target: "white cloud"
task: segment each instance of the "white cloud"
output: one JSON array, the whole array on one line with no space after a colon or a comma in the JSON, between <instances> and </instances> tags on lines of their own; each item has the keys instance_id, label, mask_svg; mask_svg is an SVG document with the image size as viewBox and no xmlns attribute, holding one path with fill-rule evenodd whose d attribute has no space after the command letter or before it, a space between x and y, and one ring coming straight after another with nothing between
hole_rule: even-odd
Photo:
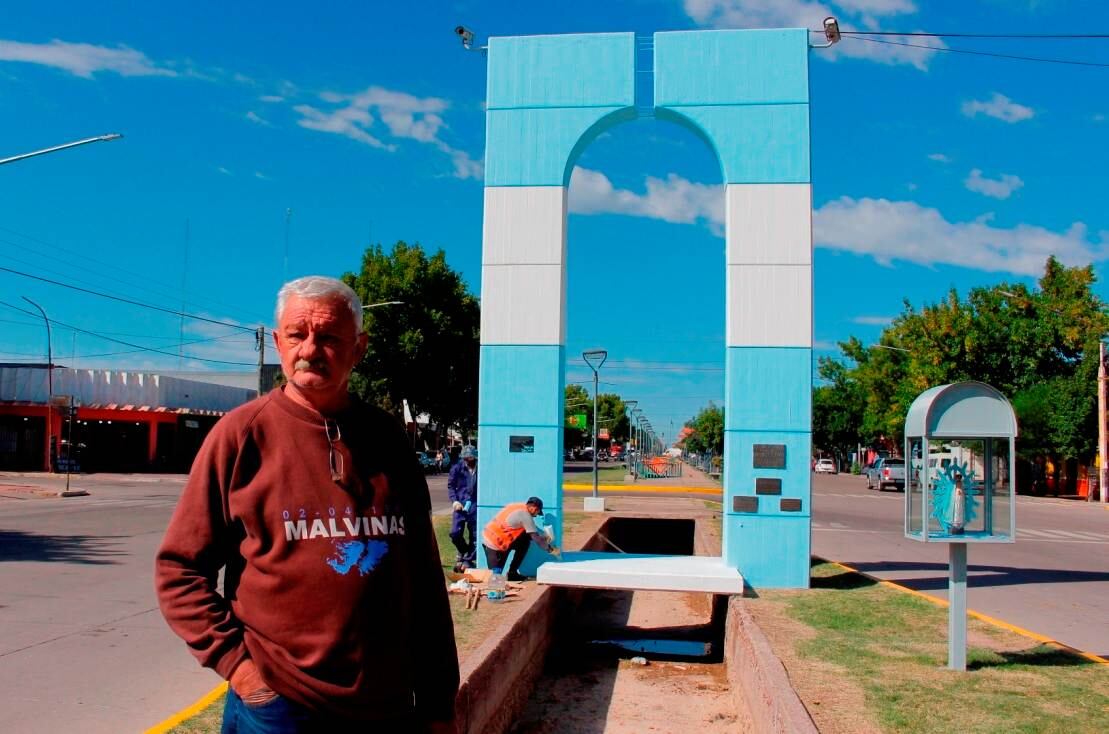
<instances>
[{"instance_id":1,"label":"white cloud","mask_svg":"<svg viewBox=\"0 0 1109 734\"><path fill-rule=\"evenodd\" d=\"M270 177L258 171L255 171L254 174L255 177L261 180L270 180Z\"/></svg>"},{"instance_id":2,"label":"white cloud","mask_svg":"<svg viewBox=\"0 0 1109 734\"><path fill-rule=\"evenodd\" d=\"M1008 199L1014 191L1022 187L1024 183L1018 176L1010 174L1002 174L999 179L991 179L983 177L981 169L973 169L964 183L967 189L995 199Z\"/></svg>"},{"instance_id":3,"label":"white cloud","mask_svg":"<svg viewBox=\"0 0 1109 734\"><path fill-rule=\"evenodd\" d=\"M285 101L285 97L278 95L263 95L259 97L260 101L267 103L280 103Z\"/></svg>"},{"instance_id":4,"label":"white cloud","mask_svg":"<svg viewBox=\"0 0 1109 734\"><path fill-rule=\"evenodd\" d=\"M1101 113L1097 113L1092 116L1092 120L1098 123L1106 121L1106 115Z\"/></svg>"},{"instance_id":5,"label":"white cloud","mask_svg":"<svg viewBox=\"0 0 1109 734\"><path fill-rule=\"evenodd\" d=\"M664 179L647 177L645 183L646 192L641 194L628 190L615 188L609 179L602 173L575 166L569 188L569 212L580 214L620 214L645 217L675 223L706 223L715 231L720 231L724 221L724 199L722 186L692 182L672 173Z\"/></svg>"},{"instance_id":6,"label":"white cloud","mask_svg":"<svg viewBox=\"0 0 1109 734\"><path fill-rule=\"evenodd\" d=\"M38 44L4 40L0 40L0 61L31 63L61 69L83 78L92 78L96 72L113 72L123 76L178 76L175 71L159 66L140 51L122 45L114 48L83 43L72 43L55 39L47 43Z\"/></svg>"},{"instance_id":7,"label":"white cloud","mask_svg":"<svg viewBox=\"0 0 1109 734\"><path fill-rule=\"evenodd\" d=\"M253 111L248 111L245 116L247 120L263 126L272 127L271 123Z\"/></svg>"},{"instance_id":8,"label":"white cloud","mask_svg":"<svg viewBox=\"0 0 1109 734\"><path fill-rule=\"evenodd\" d=\"M320 100L335 107L327 111L308 105L297 105L293 109L302 116L297 122L299 126L319 131L339 134L370 146L392 152L398 148L395 143L385 141L375 125L379 120L392 138L412 140L433 146L451 158L454 168L454 175L459 178L482 178L483 164L464 151L453 147L441 139L440 134L447 126L441 114L450 106L445 99L434 97L423 98L374 86L361 92L349 95L335 92L324 92L319 95Z\"/></svg>"},{"instance_id":9,"label":"white cloud","mask_svg":"<svg viewBox=\"0 0 1109 734\"><path fill-rule=\"evenodd\" d=\"M232 176L233 174L230 170L222 166L217 166L217 170L221 173L225 175Z\"/></svg>"},{"instance_id":10,"label":"white cloud","mask_svg":"<svg viewBox=\"0 0 1109 734\"><path fill-rule=\"evenodd\" d=\"M928 159L938 162L945 163L949 163L953 160L945 154L941 153L933 153L928 155Z\"/></svg>"},{"instance_id":11,"label":"white cloud","mask_svg":"<svg viewBox=\"0 0 1109 734\"><path fill-rule=\"evenodd\" d=\"M980 113L1011 124L1033 118L1036 112L1031 108L1014 102L1005 95L995 92L989 100L968 100L962 104L962 113L968 117L975 117Z\"/></svg>"},{"instance_id":12,"label":"white cloud","mask_svg":"<svg viewBox=\"0 0 1109 734\"><path fill-rule=\"evenodd\" d=\"M1067 265L1082 265L1109 258L1109 232L1101 232L1096 240L1090 238L1085 224L1077 222L1061 233L1038 226L1023 224L1008 228L993 226L988 216L967 222L950 222L937 210L909 201L843 197L827 203L814 213L814 236L817 246L872 256L883 265L899 260L926 265L947 264L990 272L1001 272L1032 276L1040 275L1047 256L1054 255Z\"/></svg>"},{"instance_id":13,"label":"white cloud","mask_svg":"<svg viewBox=\"0 0 1109 734\"><path fill-rule=\"evenodd\" d=\"M842 30L858 29L879 30L882 19L914 14L919 10L913 0L832 0L826 3L815 0L684 0L684 8L687 15L698 24L718 28L770 28L789 27L820 28L824 18L832 14L839 19ZM936 52L928 49L873 42L845 36L838 45L819 53L830 59L841 57L866 59L886 64L908 64L925 71L929 62ZM945 44L938 39L928 39L927 45L943 48Z\"/></svg>"},{"instance_id":14,"label":"white cloud","mask_svg":"<svg viewBox=\"0 0 1109 734\"><path fill-rule=\"evenodd\" d=\"M854 324L867 325L886 326L892 323L894 316L871 316L861 315L850 319Z\"/></svg>"}]
</instances>

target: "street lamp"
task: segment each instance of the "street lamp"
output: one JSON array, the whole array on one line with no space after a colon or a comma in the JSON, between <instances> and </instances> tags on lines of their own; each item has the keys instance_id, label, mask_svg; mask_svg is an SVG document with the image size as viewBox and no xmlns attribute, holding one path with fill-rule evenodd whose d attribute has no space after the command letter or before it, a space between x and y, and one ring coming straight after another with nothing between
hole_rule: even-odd
<instances>
[{"instance_id":1,"label":"street lamp","mask_svg":"<svg viewBox=\"0 0 1109 734\"><path fill-rule=\"evenodd\" d=\"M104 142L123 138L122 134L114 133L109 134L92 137L47 148L2 159L0 159L0 165L14 162L28 158L82 145L98 142Z\"/></svg>"},{"instance_id":2,"label":"street lamp","mask_svg":"<svg viewBox=\"0 0 1109 734\"><path fill-rule=\"evenodd\" d=\"M48 387L47 414L47 458L48 470L52 471L50 446L53 435L53 375L52 352L52 341L50 323L46 313L40 305L23 295L22 298L37 309L43 317L46 326L47 340L47 365Z\"/></svg>"},{"instance_id":3,"label":"street lamp","mask_svg":"<svg viewBox=\"0 0 1109 734\"><path fill-rule=\"evenodd\" d=\"M582 354L583 359L592 370L594 387L593 396L592 452L592 468L593 482L592 503L586 502L586 511L604 511L604 501L599 501L598 474L597 435L599 370L607 358L608 354L606 350L600 349L586 350Z\"/></svg>"},{"instance_id":4,"label":"street lamp","mask_svg":"<svg viewBox=\"0 0 1109 734\"><path fill-rule=\"evenodd\" d=\"M631 460L630 450L632 442L632 415L635 408L638 404L638 400L628 400L623 402L627 413L628 425L628 436L626 442L624 454L625 459L625 463L628 469L627 474L631 475L634 481L634 465Z\"/></svg>"}]
</instances>

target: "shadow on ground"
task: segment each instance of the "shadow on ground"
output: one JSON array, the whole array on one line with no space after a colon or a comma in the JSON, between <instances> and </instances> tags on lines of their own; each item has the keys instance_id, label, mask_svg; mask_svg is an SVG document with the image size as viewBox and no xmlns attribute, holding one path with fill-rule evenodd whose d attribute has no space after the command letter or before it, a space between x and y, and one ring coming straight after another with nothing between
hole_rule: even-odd
<instances>
[{"instance_id":1,"label":"shadow on ground","mask_svg":"<svg viewBox=\"0 0 1109 734\"><path fill-rule=\"evenodd\" d=\"M1058 569L1043 569L971 564L968 568L968 584L969 588L1007 586L1029 584L1087 582L1109 581L1109 571L1101 572L1078 571ZM861 572L874 574L904 571L939 571L939 576L892 578L887 579L919 591L943 590L948 587L948 566L942 563L924 562L874 562L870 563L850 563L852 567Z\"/></svg>"},{"instance_id":2,"label":"shadow on ground","mask_svg":"<svg viewBox=\"0 0 1109 734\"><path fill-rule=\"evenodd\" d=\"M1096 663L1069 651L1046 645L1041 645L1030 649L1018 651L992 652L986 653L984 658L968 660L968 669L972 670L987 669L1001 669L1020 666L1053 667L1062 667L1095 665Z\"/></svg>"},{"instance_id":3,"label":"shadow on ground","mask_svg":"<svg viewBox=\"0 0 1109 734\"><path fill-rule=\"evenodd\" d=\"M118 548L120 536L44 535L19 531L0 530L0 562L11 561L25 561L58 562L100 565L118 563L113 559L126 553Z\"/></svg>"}]
</instances>

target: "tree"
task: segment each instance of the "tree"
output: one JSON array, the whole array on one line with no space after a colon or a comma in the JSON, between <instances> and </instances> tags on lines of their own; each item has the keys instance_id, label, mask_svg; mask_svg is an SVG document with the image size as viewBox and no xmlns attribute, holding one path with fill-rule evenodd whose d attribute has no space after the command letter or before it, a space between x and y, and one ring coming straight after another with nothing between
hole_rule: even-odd
<instances>
[{"instance_id":1,"label":"tree","mask_svg":"<svg viewBox=\"0 0 1109 734\"><path fill-rule=\"evenodd\" d=\"M838 414L853 415L862 442L873 445L881 437L899 447L908 408L919 393L936 385L965 380L988 382L1010 397L1022 426L1021 453L1027 456L1044 453L1064 458L1086 459L1092 456L1096 431L1096 381L1099 339L1109 330L1109 314L1104 303L1091 291L1096 278L1091 266L1069 268L1050 256L1036 290L1006 283L972 289L964 301L953 288L941 302L924 306L919 312L906 302L903 311L881 335L878 347L867 347L854 337L839 345L852 366L837 360L821 360L822 375L833 383L814 390L814 435L834 446L847 436L834 437L843 427Z\"/></svg>"},{"instance_id":2,"label":"tree","mask_svg":"<svg viewBox=\"0 0 1109 734\"><path fill-rule=\"evenodd\" d=\"M374 307L365 311L364 325L370 341L366 356L357 366L351 379L352 390L367 401L397 414L407 399L413 415L426 411L441 428L457 424L467 431L476 426L477 416L480 311L478 301L469 291L459 275L448 266L442 249L429 258L420 245L398 241L388 253L379 244L366 249L359 274L347 273L342 278L368 304L400 300L404 305Z\"/></svg>"},{"instance_id":3,"label":"tree","mask_svg":"<svg viewBox=\"0 0 1109 734\"><path fill-rule=\"evenodd\" d=\"M816 387L813 393L813 443L832 452L842 466L848 456L862 440L860 430L864 412L864 398L860 383L842 363L832 359L822 358L819 363L819 374L827 384Z\"/></svg>"},{"instance_id":4,"label":"tree","mask_svg":"<svg viewBox=\"0 0 1109 734\"><path fill-rule=\"evenodd\" d=\"M708 406L703 409L685 425L693 431L685 439L686 450L697 453L710 453L720 457L723 453L724 443L724 413L723 409L710 402Z\"/></svg>"},{"instance_id":5,"label":"tree","mask_svg":"<svg viewBox=\"0 0 1109 734\"><path fill-rule=\"evenodd\" d=\"M593 398L583 385L571 384L564 388L564 440L566 446L576 446L584 444L591 444L593 427ZM600 393L597 402L597 416L600 429L609 429L611 441L626 441L629 429L626 406L620 395L608 393ZM579 427L575 425L572 416L585 415L585 423Z\"/></svg>"}]
</instances>

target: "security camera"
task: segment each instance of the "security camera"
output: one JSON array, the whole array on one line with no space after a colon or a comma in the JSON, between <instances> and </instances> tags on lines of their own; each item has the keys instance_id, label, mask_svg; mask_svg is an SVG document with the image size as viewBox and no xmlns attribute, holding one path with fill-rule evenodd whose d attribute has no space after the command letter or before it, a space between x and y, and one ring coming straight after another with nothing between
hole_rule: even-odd
<instances>
[{"instance_id":1,"label":"security camera","mask_svg":"<svg viewBox=\"0 0 1109 734\"><path fill-rule=\"evenodd\" d=\"M463 26L460 25L455 28L455 32L459 37L464 48L468 50L472 48L474 37L474 33L470 30Z\"/></svg>"},{"instance_id":2,"label":"security camera","mask_svg":"<svg viewBox=\"0 0 1109 734\"><path fill-rule=\"evenodd\" d=\"M823 21L825 38L826 38L830 45L838 42L841 38L841 34L837 19L835 17L829 16Z\"/></svg>"}]
</instances>

